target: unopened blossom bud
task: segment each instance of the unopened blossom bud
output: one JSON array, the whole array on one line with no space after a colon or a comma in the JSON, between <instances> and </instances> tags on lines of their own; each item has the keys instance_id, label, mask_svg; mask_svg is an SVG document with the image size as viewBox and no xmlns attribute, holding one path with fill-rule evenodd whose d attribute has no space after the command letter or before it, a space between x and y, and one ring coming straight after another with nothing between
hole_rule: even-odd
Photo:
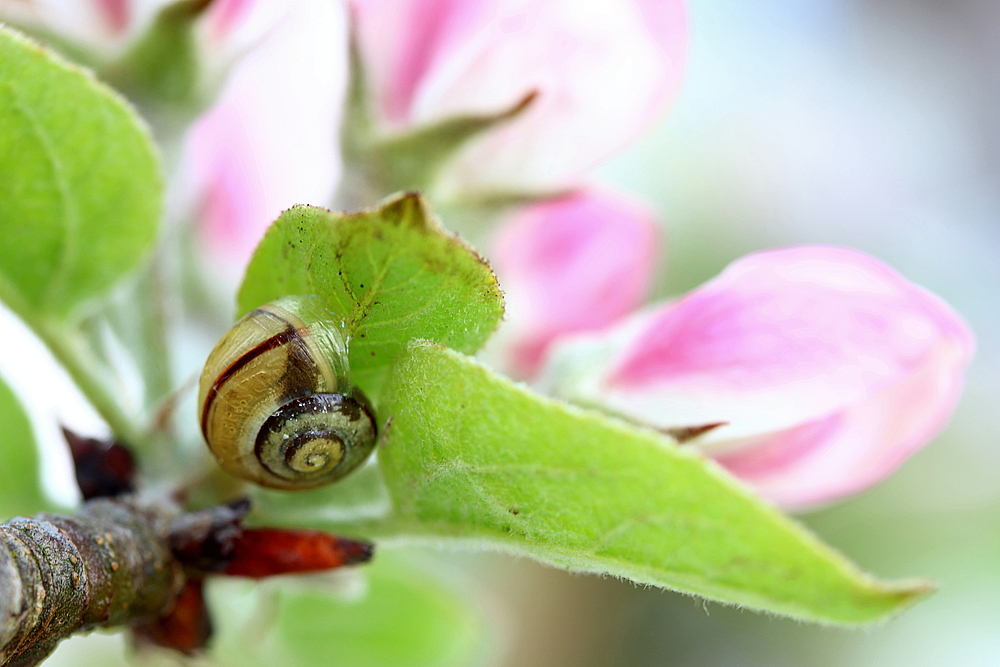
<instances>
[{"instance_id":1,"label":"unopened blossom bud","mask_svg":"<svg viewBox=\"0 0 1000 667\"><path fill-rule=\"evenodd\" d=\"M550 344L559 337L574 333L604 329L637 308L645 297L652 279L659 235L652 215L640 205L613 192L588 188L567 195L545 200L522 209L500 230L491 256L506 296L507 320L503 333L504 367L515 376L526 377L537 371Z\"/></svg>"},{"instance_id":2,"label":"unopened blossom bud","mask_svg":"<svg viewBox=\"0 0 1000 667\"><path fill-rule=\"evenodd\" d=\"M400 133L464 115L497 114L518 106L530 93L537 93L526 109L513 119L481 134L465 146L443 178L445 190L546 192L573 184L581 175L622 148L654 123L672 101L681 77L686 46L686 15L682 0L351 0L362 64L378 122L386 133Z\"/></svg>"},{"instance_id":3,"label":"unopened blossom bud","mask_svg":"<svg viewBox=\"0 0 1000 667\"><path fill-rule=\"evenodd\" d=\"M184 32L188 28L203 66L212 72L225 68L233 58L245 51L286 10L290 0L273 0L267 3L256 0L0 0L0 17L29 32L36 31L43 36L52 35L81 49L89 64L102 64L106 60L121 57L139 41L150 36L149 31L156 28L157 20L172 22L173 26L159 25L160 33L153 37L166 45L180 46L164 38L163 30L173 28ZM178 59L180 53L166 55Z\"/></svg>"},{"instance_id":4,"label":"unopened blossom bud","mask_svg":"<svg viewBox=\"0 0 1000 667\"><path fill-rule=\"evenodd\" d=\"M602 338L570 343L557 352L546 377L556 393L664 430L722 423L691 442L765 496L787 508L804 508L864 490L888 475L942 430L958 400L975 341L967 325L944 301L880 262L858 251L834 247L794 247L751 254L731 264L720 276L678 300L636 316Z\"/></svg>"},{"instance_id":5,"label":"unopened blossom bud","mask_svg":"<svg viewBox=\"0 0 1000 667\"><path fill-rule=\"evenodd\" d=\"M197 121L188 135L173 198L191 211L210 255L226 272L239 274L266 228L285 209L299 203L320 204L328 202L340 169L336 157L337 123L346 77L346 64L342 51L346 43L344 16L333 4L319 0L303 0L287 13L262 42L239 62L214 106Z\"/></svg>"}]
</instances>

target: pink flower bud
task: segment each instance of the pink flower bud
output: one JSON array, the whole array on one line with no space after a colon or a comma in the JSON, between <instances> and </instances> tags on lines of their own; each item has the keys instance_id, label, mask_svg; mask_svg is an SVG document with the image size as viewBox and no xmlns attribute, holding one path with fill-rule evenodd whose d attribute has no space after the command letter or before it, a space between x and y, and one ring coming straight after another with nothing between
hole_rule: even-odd
<instances>
[{"instance_id":1,"label":"pink flower bud","mask_svg":"<svg viewBox=\"0 0 1000 667\"><path fill-rule=\"evenodd\" d=\"M220 39L237 29L246 18L255 4L255 0L211 0L209 21L214 38Z\"/></svg>"},{"instance_id":2,"label":"pink flower bud","mask_svg":"<svg viewBox=\"0 0 1000 667\"><path fill-rule=\"evenodd\" d=\"M769 499L789 508L803 508L859 492L884 478L943 429L957 402L975 341L966 324L946 303L875 259L854 250L832 247L795 247L752 254L731 264L720 276L681 299L633 319L608 339L613 354L559 391L663 429L725 422L693 442Z\"/></svg>"},{"instance_id":3,"label":"pink flower bud","mask_svg":"<svg viewBox=\"0 0 1000 667\"><path fill-rule=\"evenodd\" d=\"M139 2L132 0L0 0L0 18L7 19L28 29L39 29L52 32L104 55L122 48L127 35L138 21L151 17L157 5L151 1Z\"/></svg>"},{"instance_id":4,"label":"pink flower bud","mask_svg":"<svg viewBox=\"0 0 1000 667\"><path fill-rule=\"evenodd\" d=\"M235 62L263 40L274 30L286 30L288 22L294 22L295 12L308 11L301 6L309 7L309 3L298 0L212 0L200 18L196 36L203 66L208 66L211 74L225 74ZM331 12L321 10L316 14L319 21L327 20ZM338 36L334 35L334 42L341 46Z\"/></svg>"},{"instance_id":5,"label":"pink flower bud","mask_svg":"<svg viewBox=\"0 0 1000 667\"><path fill-rule=\"evenodd\" d=\"M604 329L642 304L651 281L659 236L652 215L638 204L607 191L589 189L536 203L521 210L500 232L495 244L494 261L507 301L507 322L504 334L512 375L529 376L537 370L551 341L566 334Z\"/></svg>"},{"instance_id":6,"label":"pink flower bud","mask_svg":"<svg viewBox=\"0 0 1000 667\"><path fill-rule=\"evenodd\" d=\"M39 28L75 42L105 57L121 55L131 42L147 29L159 12L179 0L0 0L0 17L8 18L29 28ZM282 11L289 0L274 0L265 3L258 0L211 0L201 11L208 26L208 35L199 35L200 48L209 52L205 55L214 56L216 50L233 51L233 47L259 36L259 25L275 15L275 11ZM254 35L236 35L234 40L234 33L246 33L248 29L254 30Z\"/></svg>"},{"instance_id":7,"label":"pink flower bud","mask_svg":"<svg viewBox=\"0 0 1000 667\"><path fill-rule=\"evenodd\" d=\"M567 185L621 148L657 120L673 98L680 80L686 46L686 21L683 0L598 0L583 3L571 0L352 0L363 63L381 122L390 131L404 130L464 114L494 114L510 109L534 90L538 95L520 116L472 141L452 166L446 188L543 192Z\"/></svg>"},{"instance_id":8,"label":"pink flower bud","mask_svg":"<svg viewBox=\"0 0 1000 667\"><path fill-rule=\"evenodd\" d=\"M192 208L211 256L241 269L267 227L283 210L299 203L323 205L328 201L340 170L335 158L337 141L336 130L346 77L343 53L346 41L345 16L330 3L314 0L296 5L268 33L266 38L238 64L214 107L198 120L188 135L174 195L180 207Z\"/></svg>"}]
</instances>

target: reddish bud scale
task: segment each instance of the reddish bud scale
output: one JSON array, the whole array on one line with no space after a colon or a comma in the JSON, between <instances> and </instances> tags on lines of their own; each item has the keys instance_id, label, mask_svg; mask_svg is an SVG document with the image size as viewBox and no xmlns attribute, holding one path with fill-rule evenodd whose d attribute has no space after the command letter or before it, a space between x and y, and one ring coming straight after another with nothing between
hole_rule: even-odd
<instances>
[{"instance_id":1,"label":"reddish bud scale","mask_svg":"<svg viewBox=\"0 0 1000 667\"><path fill-rule=\"evenodd\" d=\"M154 621L136 625L133 629L137 637L160 646L174 649L188 655L192 655L205 648L212 633L211 619L203 596L203 581L199 578L188 578L177 599L176 605L170 613Z\"/></svg>"},{"instance_id":2,"label":"reddish bud scale","mask_svg":"<svg viewBox=\"0 0 1000 667\"><path fill-rule=\"evenodd\" d=\"M136 466L133 456L127 447L114 441L107 441L79 436L64 427L63 434L68 444L73 459L76 478L84 500L89 500L100 497L113 497L132 492L135 488Z\"/></svg>"},{"instance_id":3,"label":"reddish bud scale","mask_svg":"<svg viewBox=\"0 0 1000 667\"><path fill-rule=\"evenodd\" d=\"M373 553L373 544L341 538L315 531L299 531L272 529L246 529L236 544L232 561L220 572L227 575L260 578L283 574L315 572L369 561Z\"/></svg>"}]
</instances>

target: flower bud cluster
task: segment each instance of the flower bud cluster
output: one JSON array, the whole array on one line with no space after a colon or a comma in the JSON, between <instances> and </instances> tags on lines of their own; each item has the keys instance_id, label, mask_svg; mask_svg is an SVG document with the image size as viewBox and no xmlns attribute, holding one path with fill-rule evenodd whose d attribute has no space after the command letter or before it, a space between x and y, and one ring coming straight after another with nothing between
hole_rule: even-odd
<instances>
[{"instance_id":1,"label":"flower bud cluster","mask_svg":"<svg viewBox=\"0 0 1000 667\"><path fill-rule=\"evenodd\" d=\"M941 430L956 405L974 341L964 321L941 300L868 255L839 247L796 247L757 253L735 261L720 276L676 301L645 305L662 239L653 214L630 197L589 182L590 171L658 121L677 95L688 41L683 0L324 0L271 3L249 0L217 0L207 4L204 33L220 52L228 41L254 46L235 66L214 105L189 132L174 187L178 210L192 211L211 255L242 266L269 222L292 203L359 203L368 204L396 189L423 188L440 204L467 217L502 221L489 252L507 296L508 316L494 348L497 366L558 396L673 434L690 433L688 441L767 497L789 508L812 506L857 492L885 477ZM80 1L77 14L116 36L132 34L136 17L151 16L150 2ZM27 19L59 23L43 0L23 4L0 1L0 7L34 11Z\"/></svg>"},{"instance_id":2,"label":"flower bud cluster","mask_svg":"<svg viewBox=\"0 0 1000 667\"><path fill-rule=\"evenodd\" d=\"M654 215L630 196L590 182L589 172L661 118L677 94L686 50L686 14L682 0L349 0L340 16L328 11L326 35L337 35L352 58L306 97L289 92L304 69L290 65L318 38L317 11L301 24L285 56L237 73L218 107L197 126L189 145L206 191L204 226L209 241L245 257L269 220L291 200L313 201L336 189L362 199L409 187L425 187L438 202L469 212L471 202L519 202L513 205L475 208L501 221L489 252L507 297L508 317L494 345L492 361L504 371L551 393L672 434L691 434L685 445L698 448L767 497L788 508L805 508L858 492L881 480L941 431L957 401L974 342L964 321L942 301L867 255L838 247L797 247L759 253L736 261L716 279L676 301L646 305L662 237ZM288 102L295 97L326 109L337 85L345 109L338 122L343 151L329 162L333 142L301 108L289 117ZM272 69L289 62L285 77Z\"/></svg>"}]
</instances>

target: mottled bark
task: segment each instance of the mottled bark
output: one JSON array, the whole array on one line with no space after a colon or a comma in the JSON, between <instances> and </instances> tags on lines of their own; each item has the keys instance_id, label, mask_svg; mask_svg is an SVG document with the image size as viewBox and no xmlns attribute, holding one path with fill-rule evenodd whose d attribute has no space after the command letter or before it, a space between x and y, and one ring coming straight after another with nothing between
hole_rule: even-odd
<instances>
[{"instance_id":1,"label":"mottled bark","mask_svg":"<svg viewBox=\"0 0 1000 667\"><path fill-rule=\"evenodd\" d=\"M204 649L211 635L211 622L202 593L202 579L210 573L258 578L282 574L319 571L368 561L372 557L373 545L313 531L269 529L243 529L242 522L250 507L246 499L186 514L167 502L142 505L132 496L89 500L75 516L41 514L31 518L19 517L0 525L0 667L30 667L39 663L68 635L102 626L130 626L136 639L192 654Z\"/></svg>"},{"instance_id":2,"label":"mottled bark","mask_svg":"<svg viewBox=\"0 0 1000 667\"><path fill-rule=\"evenodd\" d=\"M37 664L49 654L60 640L75 632L102 626L116 626L160 618L171 610L186 578L180 565L170 552L168 534L173 514L139 506L133 500L97 498L86 503L75 516L41 514L33 518L18 517L0 526L0 664L4 667L26 667Z\"/></svg>"}]
</instances>

